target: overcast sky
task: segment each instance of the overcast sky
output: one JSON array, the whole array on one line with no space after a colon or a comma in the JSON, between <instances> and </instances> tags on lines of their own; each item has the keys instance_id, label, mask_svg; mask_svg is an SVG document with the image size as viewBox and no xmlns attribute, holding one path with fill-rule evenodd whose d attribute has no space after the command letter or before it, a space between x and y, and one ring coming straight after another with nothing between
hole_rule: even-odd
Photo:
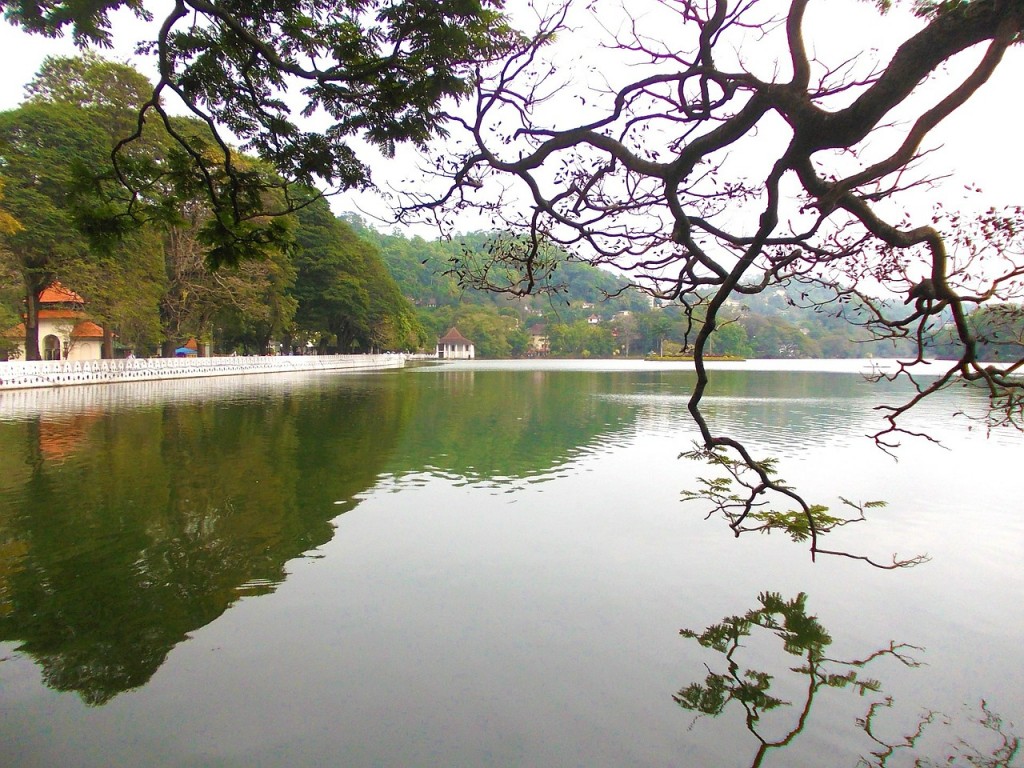
<instances>
[{"instance_id":1,"label":"overcast sky","mask_svg":"<svg viewBox=\"0 0 1024 768\"><path fill-rule=\"evenodd\" d=\"M1020 85L1024 80L1024 51L1019 46L1011 51L991 82L964 107L935 132L932 145L944 144L943 152L933 159L935 169L956 174L956 180L947 183L944 194L955 198L966 182L974 181L984 189L988 203L998 205L1021 203L1020 181L1024 167L1020 126ZM894 16L881 21L869 2L849 0L819 0L812 4L808 19L809 37L817 52L828 54L835 60L873 46L886 50L886 39L894 41L911 30L914 22ZM53 40L27 35L6 23L0 23L0 58L3 76L0 80L0 109L14 108L23 100L24 88L46 55L73 55L76 51L69 39ZM133 46L142 32L136 23L125 24L123 16L115 30L117 48L101 54L123 61L127 60L143 72L152 75L154 70L150 62L132 57ZM351 209L351 202L343 199L335 202L335 210ZM644 7L636 0L629 3L630 10ZM577 37L583 46L589 45L584 34ZM378 178L387 171L378 169Z\"/></svg>"}]
</instances>

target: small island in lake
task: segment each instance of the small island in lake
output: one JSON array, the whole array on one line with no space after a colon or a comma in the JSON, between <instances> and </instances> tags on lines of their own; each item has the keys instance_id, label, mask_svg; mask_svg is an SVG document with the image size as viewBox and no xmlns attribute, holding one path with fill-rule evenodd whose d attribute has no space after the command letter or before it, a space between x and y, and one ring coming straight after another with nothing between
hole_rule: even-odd
<instances>
[{"instance_id":1,"label":"small island in lake","mask_svg":"<svg viewBox=\"0 0 1024 768\"><path fill-rule=\"evenodd\" d=\"M677 354L658 354L652 353L643 358L647 361L668 362L674 361L687 362L692 362L694 358L693 354L681 352ZM703 359L706 361L739 362L744 362L748 359L745 357L730 355L704 355Z\"/></svg>"}]
</instances>

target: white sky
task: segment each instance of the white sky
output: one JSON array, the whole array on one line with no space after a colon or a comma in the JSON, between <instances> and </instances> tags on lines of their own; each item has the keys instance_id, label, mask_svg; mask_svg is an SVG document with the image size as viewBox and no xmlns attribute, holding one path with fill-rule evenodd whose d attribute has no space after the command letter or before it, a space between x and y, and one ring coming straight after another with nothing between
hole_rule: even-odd
<instances>
[{"instance_id":1,"label":"white sky","mask_svg":"<svg viewBox=\"0 0 1024 768\"><path fill-rule=\"evenodd\" d=\"M943 193L953 205L967 181L978 183L985 192L986 204L1003 205L1024 203L1019 187L1024 165L1019 126L1022 112L1019 96L1020 84L1024 79L1024 46L1019 46L1010 52L992 80L963 108L935 131L930 146L943 145L942 151L930 160L935 173L952 173L956 177L945 185ZM919 22L897 15L879 17L868 0L819 0L811 4L807 20L808 38L820 56L834 63L869 48L888 49ZM73 55L76 51L69 39L52 40L26 34L8 24L0 22L0 109L14 109L24 97L24 85L32 78L45 55ZM100 54L131 63L144 73L153 73L152 63L131 56L134 44L144 32L138 23L122 14L115 28L116 49ZM576 33L567 46L571 50L574 43L584 57L595 49L585 33ZM377 180L386 181L396 162L383 162L374 168ZM353 199L339 198L334 201L335 211L353 210ZM364 196L357 204L366 207L380 207ZM638 0L630 0L630 10L643 8ZM608 55L602 51L598 60L604 62ZM787 4L779 1L775 4L782 10Z\"/></svg>"}]
</instances>

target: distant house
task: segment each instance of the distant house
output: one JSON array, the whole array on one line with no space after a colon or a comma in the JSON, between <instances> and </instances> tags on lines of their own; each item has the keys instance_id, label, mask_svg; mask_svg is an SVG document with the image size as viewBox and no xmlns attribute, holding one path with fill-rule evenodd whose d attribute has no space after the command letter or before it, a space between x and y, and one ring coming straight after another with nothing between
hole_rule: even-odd
<instances>
[{"instance_id":1,"label":"distant house","mask_svg":"<svg viewBox=\"0 0 1024 768\"><path fill-rule=\"evenodd\" d=\"M103 329L86 317L84 299L76 293L63 287L59 282L55 282L42 291L39 298L38 325L39 352L43 360L97 360L102 358ZM23 322L6 332L6 336L18 342L15 356L19 359L25 359L25 327Z\"/></svg>"},{"instance_id":2,"label":"distant house","mask_svg":"<svg viewBox=\"0 0 1024 768\"><path fill-rule=\"evenodd\" d=\"M535 324L530 326L527 330L530 339L528 349L528 354L533 355L545 355L550 353L550 341L545 324Z\"/></svg>"},{"instance_id":3,"label":"distant house","mask_svg":"<svg viewBox=\"0 0 1024 768\"><path fill-rule=\"evenodd\" d=\"M469 360L475 358L475 344L464 336L453 326L445 335L438 340L436 353L439 359L456 359Z\"/></svg>"}]
</instances>

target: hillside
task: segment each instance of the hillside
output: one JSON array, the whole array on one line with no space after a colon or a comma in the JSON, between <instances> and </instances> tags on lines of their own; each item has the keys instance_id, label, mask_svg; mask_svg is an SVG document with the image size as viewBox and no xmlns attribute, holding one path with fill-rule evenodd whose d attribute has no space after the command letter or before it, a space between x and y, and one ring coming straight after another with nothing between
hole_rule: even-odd
<instances>
[{"instance_id":1,"label":"hillside","mask_svg":"<svg viewBox=\"0 0 1024 768\"><path fill-rule=\"evenodd\" d=\"M357 218L349 216L344 218L360 235L374 243L381 251L382 258L404 294L417 307L431 308L469 304L514 309L525 312L547 313L557 309L586 309L608 318L620 311L641 311L651 308L650 300L638 291L629 288L627 280L595 267L572 261L562 253L556 270L545 276L533 295L524 297L481 290L462 284L452 271L455 260L463 262L482 259L496 233L479 232L462 235L448 241L429 241L417 236L410 238L395 234L388 235L376 231Z\"/></svg>"},{"instance_id":2,"label":"hillside","mask_svg":"<svg viewBox=\"0 0 1024 768\"><path fill-rule=\"evenodd\" d=\"M557 251L531 295L521 297L474 287L471 280L457 278L452 267L457 264L470 273L479 272L491 254L496 233L474 232L444 242L377 232L356 216L342 216L345 222L380 251L381 258L404 296L413 304L429 341L454 325L476 343L478 356L491 358L514 357L539 353L530 339L542 333L549 345L540 354L570 357L641 355L654 351L676 352L695 336L696 326L689 327L681 304L656 304L620 276L573 260ZM862 325L865 316L854 298L841 301L813 285L795 282L761 294L738 296L726 304L725 322L716 332L711 348L712 353L761 358L816 358L895 357L912 353L907 340L876 341ZM1020 308L1016 308L1011 321L1000 319L1001 337L1018 338ZM939 328L929 346L936 356L952 354L945 334Z\"/></svg>"}]
</instances>

